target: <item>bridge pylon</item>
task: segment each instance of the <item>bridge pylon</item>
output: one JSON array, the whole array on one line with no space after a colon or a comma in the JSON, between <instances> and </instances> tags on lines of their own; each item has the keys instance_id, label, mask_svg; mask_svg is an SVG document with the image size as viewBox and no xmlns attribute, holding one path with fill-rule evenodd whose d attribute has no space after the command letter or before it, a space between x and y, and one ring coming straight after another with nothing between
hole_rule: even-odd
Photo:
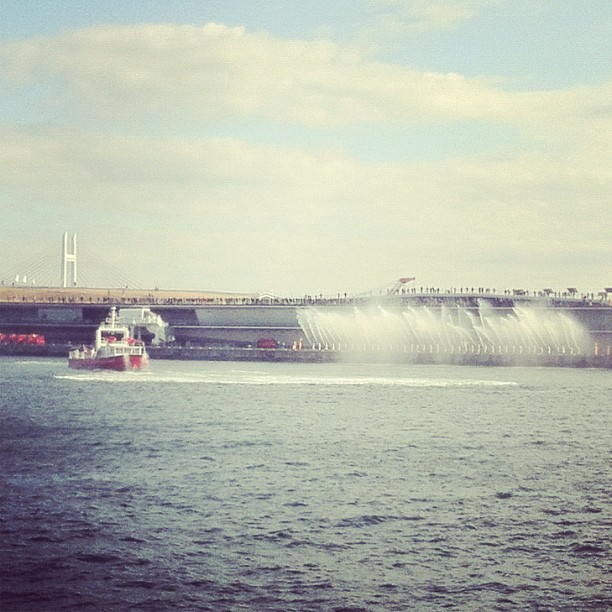
<instances>
[{"instance_id":1,"label":"bridge pylon","mask_svg":"<svg viewBox=\"0 0 612 612\"><path fill-rule=\"evenodd\" d=\"M61 269L61 286L65 288L71 286L77 286L77 234L72 234L72 249L69 251L68 233L66 231L63 236L63 241Z\"/></svg>"}]
</instances>

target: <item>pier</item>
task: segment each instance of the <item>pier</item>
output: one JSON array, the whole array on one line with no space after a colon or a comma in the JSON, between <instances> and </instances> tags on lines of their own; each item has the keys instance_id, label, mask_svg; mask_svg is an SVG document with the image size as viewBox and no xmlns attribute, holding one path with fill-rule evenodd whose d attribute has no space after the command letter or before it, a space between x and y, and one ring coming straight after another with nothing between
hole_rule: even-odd
<instances>
[{"instance_id":1,"label":"pier","mask_svg":"<svg viewBox=\"0 0 612 612\"><path fill-rule=\"evenodd\" d=\"M91 343L98 326L108 314L110 306L124 308L147 307L168 324L169 340L162 345L148 347L152 358L307 362L314 363L344 360L352 361L502 365L535 365L581 367L612 367L612 307L607 303L581 299L461 293L419 293L384 295L379 297L282 299L242 294L154 290L0 287L0 334L44 335L45 345L11 345L0 342L0 355L18 355L65 356L71 346ZM266 349L256 348L262 339L273 342L275 348Z\"/></svg>"}]
</instances>

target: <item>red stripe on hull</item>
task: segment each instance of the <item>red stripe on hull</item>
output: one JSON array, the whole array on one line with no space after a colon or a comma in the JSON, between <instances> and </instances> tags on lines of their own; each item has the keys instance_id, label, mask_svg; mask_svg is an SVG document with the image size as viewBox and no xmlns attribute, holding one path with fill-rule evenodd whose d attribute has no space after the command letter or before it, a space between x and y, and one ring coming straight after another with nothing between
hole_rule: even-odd
<instances>
[{"instance_id":1,"label":"red stripe on hull","mask_svg":"<svg viewBox=\"0 0 612 612\"><path fill-rule=\"evenodd\" d=\"M134 369L139 369L144 366L148 362L147 358L140 355L120 355L111 357L95 359L69 359L68 364L71 369L98 370L124 371Z\"/></svg>"},{"instance_id":2,"label":"red stripe on hull","mask_svg":"<svg viewBox=\"0 0 612 612\"><path fill-rule=\"evenodd\" d=\"M148 356L144 355L130 355L129 362L130 360L130 369L140 369L148 364Z\"/></svg>"}]
</instances>

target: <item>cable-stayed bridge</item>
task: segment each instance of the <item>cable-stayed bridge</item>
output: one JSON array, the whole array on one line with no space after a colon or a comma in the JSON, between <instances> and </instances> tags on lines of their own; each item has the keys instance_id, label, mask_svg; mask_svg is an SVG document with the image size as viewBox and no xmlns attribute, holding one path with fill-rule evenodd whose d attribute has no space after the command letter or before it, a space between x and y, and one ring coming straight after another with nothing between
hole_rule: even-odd
<instances>
[{"instance_id":1,"label":"cable-stayed bridge","mask_svg":"<svg viewBox=\"0 0 612 612\"><path fill-rule=\"evenodd\" d=\"M66 232L61 242L31 256L23 261L19 261L7 268L0 266L0 281L4 286L54 288L58 287L107 288L119 288L144 289L141 284L127 273L77 242L77 235L73 234L70 238Z\"/></svg>"}]
</instances>

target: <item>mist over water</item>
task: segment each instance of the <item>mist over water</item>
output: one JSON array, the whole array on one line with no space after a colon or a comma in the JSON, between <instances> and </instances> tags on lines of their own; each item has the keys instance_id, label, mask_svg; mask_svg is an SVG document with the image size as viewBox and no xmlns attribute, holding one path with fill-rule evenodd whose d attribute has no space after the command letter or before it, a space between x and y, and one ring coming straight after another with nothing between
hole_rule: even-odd
<instances>
[{"instance_id":1,"label":"mist over water","mask_svg":"<svg viewBox=\"0 0 612 612\"><path fill-rule=\"evenodd\" d=\"M380 305L347 309L319 308L313 307L298 310L298 319L305 334L309 348L342 351L417 353L431 353L453 355L482 355L486 354L509 355L519 364L521 356L554 355L580 355L592 352L593 342L585 328L568 314L556 309L547 309L536 306L517 306L513 308L495 309L488 302L481 300L478 309L456 306L390 308Z\"/></svg>"},{"instance_id":2,"label":"mist over water","mask_svg":"<svg viewBox=\"0 0 612 612\"><path fill-rule=\"evenodd\" d=\"M0 610L392 610L453 608L487 610L604 610L612 604L608 591L610 511L609 442L610 371L539 368L483 368L394 364L275 364L153 361L147 371L122 373L69 371L64 360L22 360L0 359L2 492Z\"/></svg>"}]
</instances>

